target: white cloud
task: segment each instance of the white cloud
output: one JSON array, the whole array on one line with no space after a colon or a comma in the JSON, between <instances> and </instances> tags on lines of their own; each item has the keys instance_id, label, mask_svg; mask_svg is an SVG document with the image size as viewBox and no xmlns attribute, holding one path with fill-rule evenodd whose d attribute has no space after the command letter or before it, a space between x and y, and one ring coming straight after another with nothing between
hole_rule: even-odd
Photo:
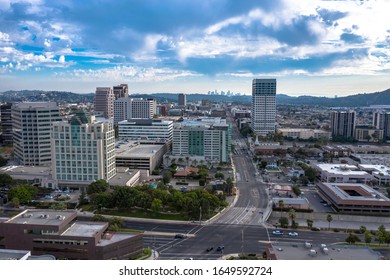
<instances>
[{"instance_id":1,"label":"white cloud","mask_svg":"<svg viewBox=\"0 0 390 280\"><path fill-rule=\"evenodd\" d=\"M107 68L96 70L89 69L85 70L81 69L61 73L57 73L57 77L67 80L97 81L109 81L113 82L115 81L119 82L124 80L132 82L157 82L170 81L190 77L197 77L202 75L189 71L177 70L166 68L146 68L131 66L119 66L115 67Z\"/></svg>"}]
</instances>

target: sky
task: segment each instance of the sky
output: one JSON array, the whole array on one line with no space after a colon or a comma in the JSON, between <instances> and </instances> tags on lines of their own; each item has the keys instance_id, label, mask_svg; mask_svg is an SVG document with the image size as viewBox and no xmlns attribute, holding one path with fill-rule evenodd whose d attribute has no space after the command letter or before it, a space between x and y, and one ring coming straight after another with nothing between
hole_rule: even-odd
<instances>
[{"instance_id":1,"label":"sky","mask_svg":"<svg viewBox=\"0 0 390 280\"><path fill-rule=\"evenodd\" d=\"M277 92L291 95L342 96L359 93L380 91L390 88L390 0L364 1L270 0L100 0L0 0L0 91L29 89L62 90L83 93L94 92L96 87L129 83L129 93L181 92L188 93L206 93L213 90L239 92L243 94L251 94L251 81L255 78L277 78Z\"/></svg>"}]
</instances>

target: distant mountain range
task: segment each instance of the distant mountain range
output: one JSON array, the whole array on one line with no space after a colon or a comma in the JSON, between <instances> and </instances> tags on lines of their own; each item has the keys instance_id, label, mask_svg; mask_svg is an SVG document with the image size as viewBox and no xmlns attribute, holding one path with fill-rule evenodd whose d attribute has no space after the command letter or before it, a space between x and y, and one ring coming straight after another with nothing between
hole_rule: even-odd
<instances>
[{"instance_id":1,"label":"distant mountain range","mask_svg":"<svg viewBox=\"0 0 390 280\"><path fill-rule=\"evenodd\" d=\"M335 98L308 96L304 96L294 97L283 94L277 94L276 99L277 104L286 105L306 105L332 107L363 107L373 105L390 105L390 88L381 92L359 94ZM0 102L43 101L53 101L61 103L68 103L93 102L95 93L83 94L79 94L70 92L54 91L28 90L21 91L9 91L0 93ZM251 104L251 96L245 95L237 96L211 95L195 93L195 94L186 94L188 102L196 102L205 99L213 102L228 101L226 102ZM177 102L178 98L178 93L155 93L151 94L132 94L131 97L138 98L156 98L158 103L166 103Z\"/></svg>"}]
</instances>

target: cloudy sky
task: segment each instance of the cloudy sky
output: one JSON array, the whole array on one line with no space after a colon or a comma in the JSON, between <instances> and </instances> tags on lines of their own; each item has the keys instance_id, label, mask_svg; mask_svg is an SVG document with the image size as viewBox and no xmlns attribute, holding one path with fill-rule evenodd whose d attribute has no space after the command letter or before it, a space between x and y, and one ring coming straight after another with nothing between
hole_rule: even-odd
<instances>
[{"instance_id":1,"label":"cloudy sky","mask_svg":"<svg viewBox=\"0 0 390 280\"><path fill-rule=\"evenodd\" d=\"M0 0L0 91L24 89L67 90L82 93L93 92L97 86L111 86L121 83L128 83L131 93L173 92L204 93L214 89L250 94L252 78L277 78L278 84L277 92L295 95L343 96L356 93L380 91L390 87L390 0L366 1L267 0L60 0Z\"/></svg>"}]
</instances>

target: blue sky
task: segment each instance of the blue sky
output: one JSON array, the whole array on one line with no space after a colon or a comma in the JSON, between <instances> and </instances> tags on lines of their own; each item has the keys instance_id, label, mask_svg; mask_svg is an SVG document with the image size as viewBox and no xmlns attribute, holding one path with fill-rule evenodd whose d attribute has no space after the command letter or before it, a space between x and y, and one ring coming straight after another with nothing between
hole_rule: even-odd
<instances>
[{"instance_id":1,"label":"blue sky","mask_svg":"<svg viewBox=\"0 0 390 280\"><path fill-rule=\"evenodd\" d=\"M121 83L128 83L130 93L174 92L205 93L213 89L250 94L252 78L276 78L278 82L277 92L295 95L343 96L356 93L380 91L390 87L390 0L368 1L264 0L114 0L60 0L0 0L0 91L25 89L66 90L82 93L93 92L97 86L111 86Z\"/></svg>"}]
</instances>

